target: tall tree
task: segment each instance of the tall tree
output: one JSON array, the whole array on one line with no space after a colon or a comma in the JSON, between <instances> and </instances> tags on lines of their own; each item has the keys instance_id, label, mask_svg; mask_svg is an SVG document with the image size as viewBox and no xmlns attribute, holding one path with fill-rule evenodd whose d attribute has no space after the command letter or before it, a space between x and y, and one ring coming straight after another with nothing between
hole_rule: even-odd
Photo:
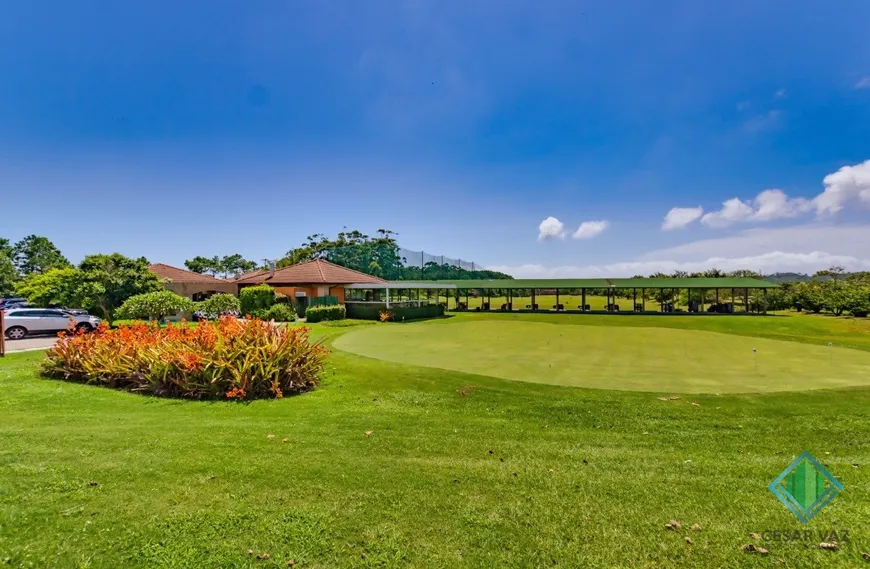
<instances>
[{"instance_id":1,"label":"tall tree","mask_svg":"<svg viewBox=\"0 0 870 569\"><path fill-rule=\"evenodd\" d=\"M83 307L98 310L109 321L113 320L115 311L127 298L139 294L159 291L163 289L158 277L149 270L149 262L143 257L136 259L128 258L118 253L107 255L102 254L86 256L79 266L80 276L80 283L77 287L77 296Z\"/></svg>"},{"instance_id":2,"label":"tall tree","mask_svg":"<svg viewBox=\"0 0 870 569\"><path fill-rule=\"evenodd\" d=\"M18 272L24 277L33 273L41 273L52 268L61 268L70 266L69 261L63 256L58 248L46 237L34 235L29 235L16 243L12 249L12 259Z\"/></svg>"},{"instance_id":3,"label":"tall tree","mask_svg":"<svg viewBox=\"0 0 870 569\"><path fill-rule=\"evenodd\" d=\"M0 297L7 297L13 294L15 288L15 284L18 279L18 275L10 255L0 254Z\"/></svg>"},{"instance_id":4,"label":"tall tree","mask_svg":"<svg viewBox=\"0 0 870 569\"><path fill-rule=\"evenodd\" d=\"M243 273L251 271L257 268L258 264L255 262L246 260L239 254L233 254L222 257L220 261L220 268L224 278L227 278L231 276L237 276Z\"/></svg>"},{"instance_id":5,"label":"tall tree","mask_svg":"<svg viewBox=\"0 0 870 569\"><path fill-rule=\"evenodd\" d=\"M5 297L14 293L14 286L18 276L16 269L12 260L12 247L9 240L5 238L0 238L0 297Z\"/></svg>"},{"instance_id":6,"label":"tall tree","mask_svg":"<svg viewBox=\"0 0 870 569\"><path fill-rule=\"evenodd\" d=\"M844 277L846 273L844 268L840 266L834 266L827 269L818 271L812 277L829 277L835 280L839 280Z\"/></svg>"},{"instance_id":7,"label":"tall tree","mask_svg":"<svg viewBox=\"0 0 870 569\"><path fill-rule=\"evenodd\" d=\"M31 303L41 306L57 305L72 306L79 304L79 290L81 283L81 273L78 269L71 267L64 268L53 268L41 273L33 273L18 282L16 286L16 292L27 299Z\"/></svg>"},{"instance_id":8,"label":"tall tree","mask_svg":"<svg viewBox=\"0 0 870 569\"><path fill-rule=\"evenodd\" d=\"M188 260L184 263L188 270L202 274L208 274L214 276L222 272L222 267L220 258L216 256L209 258L201 256L197 256L192 259Z\"/></svg>"}]
</instances>

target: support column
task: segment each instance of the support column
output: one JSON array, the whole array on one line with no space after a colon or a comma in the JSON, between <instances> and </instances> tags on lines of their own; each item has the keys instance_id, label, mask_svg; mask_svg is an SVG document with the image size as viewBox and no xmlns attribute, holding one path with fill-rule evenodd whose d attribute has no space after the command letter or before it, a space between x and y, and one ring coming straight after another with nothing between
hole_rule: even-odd
<instances>
[{"instance_id":1,"label":"support column","mask_svg":"<svg viewBox=\"0 0 870 569\"><path fill-rule=\"evenodd\" d=\"M390 307L390 296L389 292L390 290L388 286L386 289L386 308L389 309Z\"/></svg>"},{"instance_id":2,"label":"support column","mask_svg":"<svg viewBox=\"0 0 870 569\"><path fill-rule=\"evenodd\" d=\"M636 286L633 290L633 303L632 312L636 312L637 300L637 289Z\"/></svg>"},{"instance_id":3,"label":"support column","mask_svg":"<svg viewBox=\"0 0 870 569\"><path fill-rule=\"evenodd\" d=\"M646 288L642 288L642 312L645 312L645 302L646 292L645 294Z\"/></svg>"},{"instance_id":4,"label":"support column","mask_svg":"<svg viewBox=\"0 0 870 569\"><path fill-rule=\"evenodd\" d=\"M530 305L532 310L535 310L536 299L535 288L531 289L531 305Z\"/></svg>"},{"instance_id":5,"label":"support column","mask_svg":"<svg viewBox=\"0 0 870 569\"><path fill-rule=\"evenodd\" d=\"M767 314L768 298L768 291L765 287L765 289L763 289L763 300L764 298L763 314L765 315Z\"/></svg>"},{"instance_id":6,"label":"support column","mask_svg":"<svg viewBox=\"0 0 870 569\"><path fill-rule=\"evenodd\" d=\"M586 311L586 289L582 287L581 292L581 311L584 312Z\"/></svg>"},{"instance_id":7,"label":"support column","mask_svg":"<svg viewBox=\"0 0 870 569\"><path fill-rule=\"evenodd\" d=\"M556 299L556 306L557 312L559 309L559 288L555 289Z\"/></svg>"},{"instance_id":8,"label":"support column","mask_svg":"<svg viewBox=\"0 0 870 569\"><path fill-rule=\"evenodd\" d=\"M749 297L748 288L745 288L744 290L745 306L745 310L747 314L750 313Z\"/></svg>"}]
</instances>

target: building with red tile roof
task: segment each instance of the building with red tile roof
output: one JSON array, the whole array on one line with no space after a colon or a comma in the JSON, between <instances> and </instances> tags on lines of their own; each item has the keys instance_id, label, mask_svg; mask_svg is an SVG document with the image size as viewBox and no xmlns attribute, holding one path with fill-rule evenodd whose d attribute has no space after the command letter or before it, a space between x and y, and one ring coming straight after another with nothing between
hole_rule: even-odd
<instances>
[{"instance_id":1,"label":"building with red tile roof","mask_svg":"<svg viewBox=\"0 0 870 569\"><path fill-rule=\"evenodd\" d=\"M379 284L388 283L385 280L320 259L316 259L287 267L273 270L265 269L243 274L234 281L240 288L262 284L268 284L274 287L276 291L292 298L297 302L307 304L307 299L314 297L336 296L341 304L345 302L344 285L355 284Z\"/></svg>"},{"instance_id":2,"label":"building with red tile roof","mask_svg":"<svg viewBox=\"0 0 870 569\"><path fill-rule=\"evenodd\" d=\"M238 285L234 282L164 264L150 264L149 269L163 281L165 287L175 293L196 300L200 300L216 293L238 294Z\"/></svg>"}]
</instances>

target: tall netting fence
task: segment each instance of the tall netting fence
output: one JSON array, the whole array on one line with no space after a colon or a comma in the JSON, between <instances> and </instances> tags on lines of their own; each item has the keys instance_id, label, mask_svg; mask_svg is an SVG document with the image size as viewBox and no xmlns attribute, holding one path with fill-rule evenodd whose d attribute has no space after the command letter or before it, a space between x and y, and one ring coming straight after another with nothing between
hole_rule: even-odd
<instances>
[{"instance_id":1,"label":"tall netting fence","mask_svg":"<svg viewBox=\"0 0 870 569\"><path fill-rule=\"evenodd\" d=\"M467 273L467 278L477 278L470 275L484 270L479 264L472 260L467 260L421 251L399 248L398 253L404 266L412 272L417 269L421 279L442 279L460 278L459 274L447 274L462 272ZM443 272L444 276L438 276Z\"/></svg>"},{"instance_id":2,"label":"tall netting fence","mask_svg":"<svg viewBox=\"0 0 870 569\"><path fill-rule=\"evenodd\" d=\"M463 259L422 251L416 251L399 247L387 243L368 242L358 244L328 248L319 253L320 257L339 265L388 280L438 280L511 278L505 275L484 269L474 260Z\"/></svg>"}]
</instances>

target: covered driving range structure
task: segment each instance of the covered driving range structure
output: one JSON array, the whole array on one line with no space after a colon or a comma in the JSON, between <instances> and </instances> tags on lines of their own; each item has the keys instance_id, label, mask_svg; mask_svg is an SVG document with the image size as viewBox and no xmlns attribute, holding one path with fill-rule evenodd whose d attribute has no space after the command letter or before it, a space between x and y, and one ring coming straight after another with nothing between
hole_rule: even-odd
<instances>
[{"instance_id":1,"label":"covered driving range structure","mask_svg":"<svg viewBox=\"0 0 870 569\"><path fill-rule=\"evenodd\" d=\"M710 314L767 313L767 294L769 290L779 288L777 284L750 277L688 278L630 278L455 280L432 281L437 284L453 287L451 291L444 291L448 310L469 310L469 296L484 298L475 310L511 312L608 313L659 313L663 314L682 313ZM678 298L682 291L686 292L685 310L678 309L674 302L662 301L654 308L647 310L647 292L658 293L660 297ZM592 310L587 301L587 296L604 296L606 300L603 310ZM531 298L530 302L516 306L514 298ZM495 307L491 301L492 297L505 298L504 302ZM555 301L544 304L538 300L553 296ZM750 294L756 296L754 304L750 304ZM570 302L561 302L564 297L570 297ZM396 288L401 287L401 283L392 283ZM742 311L736 307L742 302Z\"/></svg>"}]
</instances>

